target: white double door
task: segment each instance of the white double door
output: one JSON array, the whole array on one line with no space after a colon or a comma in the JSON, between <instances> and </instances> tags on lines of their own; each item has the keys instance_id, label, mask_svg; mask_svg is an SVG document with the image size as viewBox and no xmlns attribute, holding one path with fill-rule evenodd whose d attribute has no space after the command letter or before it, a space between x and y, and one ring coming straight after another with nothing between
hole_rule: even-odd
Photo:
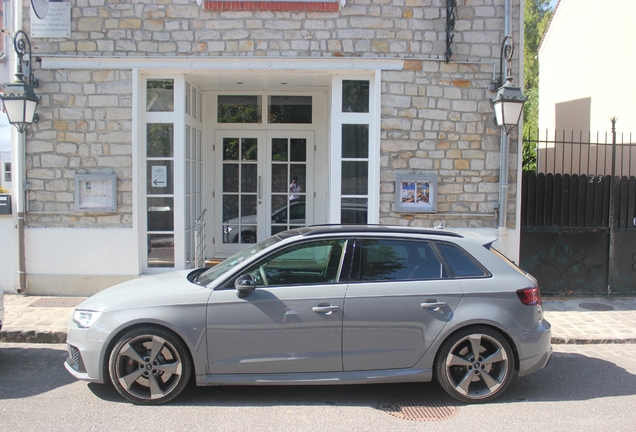
<instances>
[{"instance_id":1,"label":"white double door","mask_svg":"<svg viewBox=\"0 0 636 432\"><path fill-rule=\"evenodd\" d=\"M314 211L314 131L285 131L216 130L215 135L215 185L214 189L215 211L215 256L220 257L227 256L253 243L285 230L312 224Z\"/></svg>"}]
</instances>

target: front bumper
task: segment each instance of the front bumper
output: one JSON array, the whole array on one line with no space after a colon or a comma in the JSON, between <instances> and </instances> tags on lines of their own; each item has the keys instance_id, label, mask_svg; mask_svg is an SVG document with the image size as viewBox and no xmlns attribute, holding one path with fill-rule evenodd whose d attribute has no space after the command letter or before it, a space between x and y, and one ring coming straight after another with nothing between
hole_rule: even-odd
<instances>
[{"instance_id":1,"label":"front bumper","mask_svg":"<svg viewBox=\"0 0 636 432\"><path fill-rule=\"evenodd\" d=\"M69 356L64 365L67 370L77 379L90 382L104 383L104 360L103 356L104 340L91 340L89 337L90 329L81 329L71 322L68 332L67 340Z\"/></svg>"}]
</instances>

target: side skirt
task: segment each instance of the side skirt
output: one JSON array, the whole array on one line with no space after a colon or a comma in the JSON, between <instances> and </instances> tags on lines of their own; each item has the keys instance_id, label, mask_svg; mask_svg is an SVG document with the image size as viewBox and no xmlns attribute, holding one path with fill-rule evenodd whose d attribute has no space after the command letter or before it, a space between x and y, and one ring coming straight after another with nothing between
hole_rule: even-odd
<instances>
[{"instance_id":1,"label":"side skirt","mask_svg":"<svg viewBox=\"0 0 636 432\"><path fill-rule=\"evenodd\" d=\"M196 375L196 385L201 386L244 385L332 385L355 384L371 384L411 382L428 382L432 380L432 369L399 369L393 370L354 371L342 372L302 373L278 374L222 374Z\"/></svg>"}]
</instances>

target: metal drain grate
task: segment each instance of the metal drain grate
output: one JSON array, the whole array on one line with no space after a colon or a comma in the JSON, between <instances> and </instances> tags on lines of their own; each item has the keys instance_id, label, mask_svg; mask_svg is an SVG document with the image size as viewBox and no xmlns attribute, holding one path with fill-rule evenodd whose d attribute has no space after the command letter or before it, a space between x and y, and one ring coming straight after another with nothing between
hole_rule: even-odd
<instances>
[{"instance_id":1,"label":"metal drain grate","mask_svg":"<svg viewBox=\"0 0 636 432\"><path fill-rule=\"evenodd\" d=\"M397 395L380 401L376 408L392 416L402 419L416 421L439 421L448 419L453 417L459 413L459 407L451 405L446 401L440 398L416 395Z\"/></svg>"},{"instance_id":2,"label":"metal drain grate","mask_svg":"<svg viewBox=\"0 0 636 432\"><path fill-rule=\"evenodd\" d=\"M32 307L74 307L80 304L86 298L59 298L55 297L53 298L43 298L39 299L30 305Z\"/></svg>"},{"instance_id":3,"label":"metal drain grate","mask_svg":"<svg viewBox=\"0 0 636 432\"><path fill-rule=\"evenodd\" d=\"M579 307L590 310L595 311L610 311L614 310L614 307L605 304L599 303L580 303Z\"/></svg>"}]
</instances>

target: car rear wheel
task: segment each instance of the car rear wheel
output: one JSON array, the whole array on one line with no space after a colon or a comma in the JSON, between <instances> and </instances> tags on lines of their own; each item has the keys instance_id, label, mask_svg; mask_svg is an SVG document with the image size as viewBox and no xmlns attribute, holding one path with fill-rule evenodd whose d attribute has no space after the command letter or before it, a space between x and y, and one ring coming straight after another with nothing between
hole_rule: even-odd
<instances>
[{"instance_id":1,"label":"car rear wheel","mask_svg":"<svg viewBox=\"0 0 636 432\"><path fill-rule=\"evenodd\" d=\"M146 326L133 329L124 334L119 338L110 355L109 362L109 372L112 383L118 392L127 399L136 404L156 405L170 401L183 391L190 378L192 367L192 363L190 355L183 343L175 334L163 328L151 326Z\"/></svg>"},{"instance_id":2,"label":"car rear wheel","mask_svg":"<svg viewBox=\"0 0 636 432\"><path fill-rule=\"evenodd\" d=\"M513 353L509 343L499 332L488 327L477 326L464 329L452 335L441 346L435 365L436 378L440 384L449 395L458 400L467 403L481 403L489 401L500 395L506 388L512 379L514 363Z\"/></svg>"}]
</instances>

